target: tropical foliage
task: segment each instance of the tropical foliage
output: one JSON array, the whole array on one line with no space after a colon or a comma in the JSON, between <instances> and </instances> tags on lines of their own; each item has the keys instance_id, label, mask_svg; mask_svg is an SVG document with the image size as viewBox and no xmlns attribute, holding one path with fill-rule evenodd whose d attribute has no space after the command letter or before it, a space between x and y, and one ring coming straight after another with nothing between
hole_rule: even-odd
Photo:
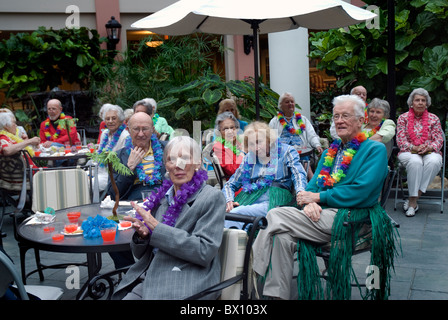
<instances>
[{"instance_id":1,"label":"tropical foliage","mask_svg":"<svg viewBox=\"0 0 448 320\"><path fill-rule=\"evenodd\" d=\"M136 101L146 97L152 97L157 101L158 107L157 112L167 119L170 125L175 128L182 128L192 133L193 121L201 121L201 126L203 130L213 127L215 117L219 101L231 95L238 98L239 109L243 118L252 121L255 117L255 92L253 82L249 79L242 81L237 80L225 82L220 74L222 73L216 65L216 52L223 54L225 49L222 43L222 39L203 34L199 34L192 37L172 37L156 48L150 48L146 44L151 38L144 39L133 50L129 50L111 66L101 68L99 78L105 81L96 81L92 83L91 89L98 98L99 106L103 103L112 103L117 104L124 108L131 108ZM260 117L265 120L270 119L275 113L278 95L265 85L260 85Z\"/></svg>"},{"instance_id":2,"label":"tropical foliage","mask_svg":"<svg viewBox=\"0 0 448 320\"><path fill-rule=\"evenodd\" d=\"M406 99L413 88L424 87L429 91L433 101L432 111L438 114L443 120L446 115L446 106L448 102L448 66L447 43L448 25L446 21L448 13L448 0L414 0L410 1L398 0L395 4L395 50L397 107L406 110ZM310 57L320 59L318 67L337 77L337 87L346 93L353 85L363 85L367 88L370 97L386 98L387 72L387 0L376 1L370 0L365 0L366 4L379 6L380 19L378 28L366 28L365 23L342 29L313 33L310 37Z\"/></svg>"},{"instance_id":3,"label":"tropical foliage","mask_svg":"<svg viewBox=\"0 0 448 320\"><path fill-rule=\"evenodd\" d=\"M107 64L108 58L100 49L100 43L105 40L99 36L96 30L90 30L84 27L71 29L49 30L42 27L31 33L23 33L13 34L10 38L0 42L0 85L0 89L5 89L7 97L17 98L25 95L30 92L39 92L54 88L61 84L62 78L71 83L78 83L81 88L87 88L99 69Z\"/></svg>"}]
</instances>

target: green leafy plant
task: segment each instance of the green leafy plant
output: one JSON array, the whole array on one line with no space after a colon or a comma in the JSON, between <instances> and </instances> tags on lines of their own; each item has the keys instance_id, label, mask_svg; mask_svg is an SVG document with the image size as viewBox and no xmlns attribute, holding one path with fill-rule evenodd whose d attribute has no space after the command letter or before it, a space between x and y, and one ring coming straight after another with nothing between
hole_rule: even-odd
<instances>
[{"instance_id":1,"label":"green leafy plant","mask_svg":"<svg viewBox=\"0 0 448 320\"><path fill-rule=\"evenodd\" d=\"M184 85L170 89L167 94L171 95L158 103L158 108L164 110L166 114L173 112L175 118L171 123L178 123L182 129L190 130L193 120L200 120L202 125L202 129L213 128L217 105L221 100L227 98L229 94L237 99L239 110L244 120L252 121L256 118L255 101L255 91L253 83L248 79L247 81L233 80L226 82L217 74L206 74ZM277 113L278 94L262 83L260 86L260 119L267 122Z\"/></svg>"},{"instance_id":2,"label":"green leafy plant","mask_svg":"<svg viewBox=\"0 0 448 320\"><path fill-rule=\"evenodd\" d=\"M0 85L0 89L5 89L6 97L20 98L30 92L43 91L60 85L63 78L70 83L78 83L81 88L87 88L91 80L97 75L96 71L109 61L104 52L100 49L100 45L105 39L99 37L98 31L88 29L84 27L79 28L55 30L42 27L31 33L20 33L11 35L11 37L0 42Z\"/></svg>"},{"instance_id":3,"label":"green leafy plant","mask_svg":"<svg viewBox=\"0 0 448 320\"><path fill-rule=\"evenodd\" d=\"M61 129L66 129L68 135L70 146L74 145L73 144L70 134L70 128L75 127L78 119L77 118L73 118L69 119L65 118L66 119L59 119L55 121L55 125L58 126L60 125Z\"/></svg>"},{"instance_id":4,"label":"green leafy plant","mask_svg":"<svg viewBox=\"0 0 448 320\"><path fill-rule=\"evenodd\" d=\"M95 152L93 153L89 153L88 156L91 160L97 163L103 164L107 167L110 181L113 189L115 193L115 203L112 212L112 216L109 216L108 219L113 220L117 222L121 217L117 214L117 210L120 196L119 191L114 178L113 173L115 171L121 175L131 175L132 171L128 167L121 163L115 151L106 151L99 153Z\"/></svg>"},{"instance_id":5,"label":"green leafy plant","mask_svg":"<svg viewBox=\"0 0 448 320\"><path fill-rule=\"evenodd\" d=\"M215 60L215 51L221 52L225 50L221 38L212 37L208 35L201 34L190 37L172 37L157 48L149 48L145 43L153 39L151 37L143 40L132 50L129 50L112 65L97 70L102 74L98 78L105 81L93 81L91 89L98 97L99 105L107 102L117 104L124 108L130 108L136 101L146 97L153 97L157 102L158 113L165 117L170 125L175 128L181 128L191 132L194 121L201 121L203 130L213 127L219 101L229 96L237 97L238 106L243 119L250 121L255 120L255 92L253 80L249 78L245 81L236 80L227 82L221 77ZM268 121L276 114L278 95L266 85L260 84L260 112L261 120Z\"/></svg>"},{"instance_id":6,"label":"green leafy plant","mask_svg":"<svg viewBox=\"0 0 448 320\"><path fill-rule=\"evenodd\" d=\"M432 110L442 118L442 124L446 114L445 106L448 102L448 97L446 93L448 76L446 70L446 35L448 31L448 25L446 21L448 14L448 0L415 0L411 1L395 0L395 63L397 90L397 109L407 110L406 100L411 90L417 87L422 87L428 90L433 98ZM355 84L365 86L370 97L385 98L387 79L387 0L378 1L364 0L368 4L379 6L380 21L379 28L366 28L365 23L325 32L312 33L310 37L310 57L319 59L318 68L326 69L328 73L337 77L337 87L346 93Z\"/></svg>"},{"instance_id":7,"label":"green leafy plant","mask_svg":"<svg viewBox=\"0 0 448 320\"><path fill-rule=\"evenodd\" d=\"M181 86L198 78L213 68L215 52L223 52L222 38L203 34L199 34L193 37L171 37L158 47L154 48L149 47L145 44L153 39L150 36L128 50L112 63L97 70L97 80L92 81L90 89L98 98L98 104L111 103L119 105L123 108L130 108L137 101L150 96L157 101L167 98L169 89ZM169 114L161 115L170 118Z\"/></svg>"}]
</instances>

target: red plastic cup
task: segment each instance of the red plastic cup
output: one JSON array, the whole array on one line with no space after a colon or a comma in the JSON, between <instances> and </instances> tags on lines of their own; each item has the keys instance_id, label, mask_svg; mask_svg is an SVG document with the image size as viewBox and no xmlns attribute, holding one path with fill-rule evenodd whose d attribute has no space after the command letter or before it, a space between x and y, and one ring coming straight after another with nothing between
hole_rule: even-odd
<instances>
[{"instance_id":1,"label":"red plastic cup","mask_svg":"<svg viewBox=\"0 0 448 320\"><path fill-rule=\"evenodd\" d=\"M107 228L101 229L101 235L103 239L104 242L110 242L115 240L116 232L116 227L112 227L114 228Z\"/></svg>"},{"instance_id":2,"label":"red plastic cup","mask_svg":"<svg viewBox=\"0 0 448 320\"><path fill-rule=\"evenodd\" d=\"M71 223L76 223L77 225L80 215L82 214L79 212L68 212L67 215L68 221Z\"/></svg>"},{"instance_id":3,"label":"red plastic cup","mask_svg":"<svg viewBox=\"0 0 448 320\"><path fill-rule=\"evenodd\" d=\"M52 225L47 225L46 227L45 225L43 229L44 233L51 233L55 231L55 227Z\"/></svg>"},{"instance_id":4,"label":"red plastic cup","mask_svg":"<svg viewBox=\"0 0 448 320\"><path fill-rule=\"evenodd\" d=\"M78 224L72 223L68 223L70 224L66 224L64 229L66 233L71 233L75 232L78 228Z\"/></svg>"},{"instance_id":5,"label":"red plastic cup","mask_svg":"<svg viewBox=\"0 0 448 320\"><path fill-rule=\"evenodd\" d=\"M121 221L120 224L121 227L126 228L130 227L132 223L129 221Z\"/></svg>"},{"instance_id":6,"label":"red plastic cup","mask_svg":"<svg viewBox=\"0 0 448 320\"><path fill-rule=\"evenodd\" d=\"M34 151L35 156L38 157L40 156L41 152L42 151Z\"/></svg>"},{"instance_id":7,"label":"red plastic cup","mask_svg":"<svg viewBox=\"0 0 448 320\"><path fill-rule=\"evenodd\" d=\"M52 236L53 241L58 242L58 241L62 241L64 239L64 235L59 233L57 233Z\"/></svg>"}]
</instances>

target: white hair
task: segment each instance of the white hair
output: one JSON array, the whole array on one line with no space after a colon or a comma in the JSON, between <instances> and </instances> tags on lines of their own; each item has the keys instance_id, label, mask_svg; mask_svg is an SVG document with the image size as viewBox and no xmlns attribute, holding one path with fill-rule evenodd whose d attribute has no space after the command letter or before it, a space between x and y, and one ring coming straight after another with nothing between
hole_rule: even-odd
<instances>
[{"instance_id":1,"label":"white hair","mask_svg":"<svg viewBox=\"0 0 448 320\"><path fill-rule=\"evenodd\" d=\"M375 99L372 99L367 108L369 111L371 108L375 108L383 110L385 119L386 118L389 118L390 114L390 106L388 102L388 101L377 98L373 98Z\"/></svg>"},{"instance_id":2,"label":"white hair","mask_svg":"<svg viewBox=\"0 0 448 320\"><path fill-rule=\"evenodd\" d=\"M6 128L4 127L8 127L12 126L13 122L14 122L15 118L14 114L11 112L1 112L0 115L0 130L4 130Z\"/></svg>"},{"instance_id":3,"label":"white hair","mask_svg":"<svg viewBox=\"0 0 448 320\"><path fill-rule=\"evenodd\" d=\"M336 97L333 100L333 108L337 105L347 102L351 102L353 103L353 107L355 114L358 118L363 117L365 117L365 111L364 113L365 103L359 96L355 95L341 95Z\"/></svg>"},{"instance_id":4,"label":"white hair","mask_svg":"<svg viewBox=\"0 0 448 320\"><path fill-rule=\"evenodd\" d=\"M240 127L238 119L236 118L232 112L224 112L219 114L218 114L215 121L215 130L220 130L220 126L219 128L220 123L227 119L230 119L234 121L236 129L238 130Z\"/></svg>"},{"instance_id":5,"label":"white hair","mask_svg":"<svg viewBox=\"0 0 448 320\"><path fill-rule=\"evenodd\" d=\"M111 104L105 104L101 107L100 111L103 122L105 119L106 113L110 111L116 111L117 113L117 115L120 120L120 121L124 121L125 117L123 110L120 106Z\"/></svg>"},{"instance_id":6,"label":"white hair","mask_svg":"<svg viewBox=\"0 0 448 320\"><path fill-rule=\"evenodd\" d=\"M431 104L431 98L429 95L428 91L422 88L415 88L411 93L408 98L407 103L410 108L412 107L413 102L415 95L420 95L425 97L426 98L427 106L428 108Z\"/></svg>"},{"instance_id":7,"label":"white hair","mask_svg":"<svg viewBox=\"0 0 448 320\"><path fill-rule=\"evenodd\" d=\"M171 153L177 157L179 151L185 149L190 151L190 155L192 158L194 164L202 164L202 153L200 145L192 138L188 136L176 136L169 141L164 150L163 162L166 164L168 157Z\"/></svg>"},{"instance_id":8,"label":"white hair","mask_svg":"<svg viewBox=\"0 0 448 320\"><path fill-rule=\"evenodd\" d=\"M286 97L289 96L293 98L294 100L295 102L295 100L294 96L290 93L288 92L284 92L284 93L280 95L278 102L278 109L281 110L281 104Z\"/></svg>"},{"instance_id":9,"label":"white hair","mask_svg":"<svg viewBox=\"0 0 448 320\"><path fill-rule=\"evenodd\" d=\"M156 101L152 98L145 98L143 99L138 101L134 103L133 108L135 112L135 110L137 106L141 105L145 106L147 110L146 112L149 114L155 113L157 110L157 105Z\"/></svg>"}]
</instances>

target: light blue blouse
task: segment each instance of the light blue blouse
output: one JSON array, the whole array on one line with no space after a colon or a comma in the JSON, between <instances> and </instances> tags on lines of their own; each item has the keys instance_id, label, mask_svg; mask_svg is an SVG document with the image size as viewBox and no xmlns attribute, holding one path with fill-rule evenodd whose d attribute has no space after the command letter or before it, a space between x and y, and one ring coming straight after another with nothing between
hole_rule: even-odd
<instances>
[{"instance_id":1,"label":"light blue blouse","mask_svg":"<svg viewBox=\"0 0 448 320\"><path fill-rule=\"evenodd\" d=\"M281 149L279 157L278 165L275 177L274 182L287 189L292 190L293 186L297 193L304 190L307 184L307 176L300 162L300 157L297 151L291 146L281 143L280 142ZM233 201L235 192L241 188L242 184L242 173L244 164L249 163L251 164L255 162L252 168L251 177L251 182L255 182L265 174L268 164L264 164L260 163L257 157L250 151L243 159L243 161L235 172L225 185L222 192L226 198L226 202Z\"/></svg>"}]
</instances>

